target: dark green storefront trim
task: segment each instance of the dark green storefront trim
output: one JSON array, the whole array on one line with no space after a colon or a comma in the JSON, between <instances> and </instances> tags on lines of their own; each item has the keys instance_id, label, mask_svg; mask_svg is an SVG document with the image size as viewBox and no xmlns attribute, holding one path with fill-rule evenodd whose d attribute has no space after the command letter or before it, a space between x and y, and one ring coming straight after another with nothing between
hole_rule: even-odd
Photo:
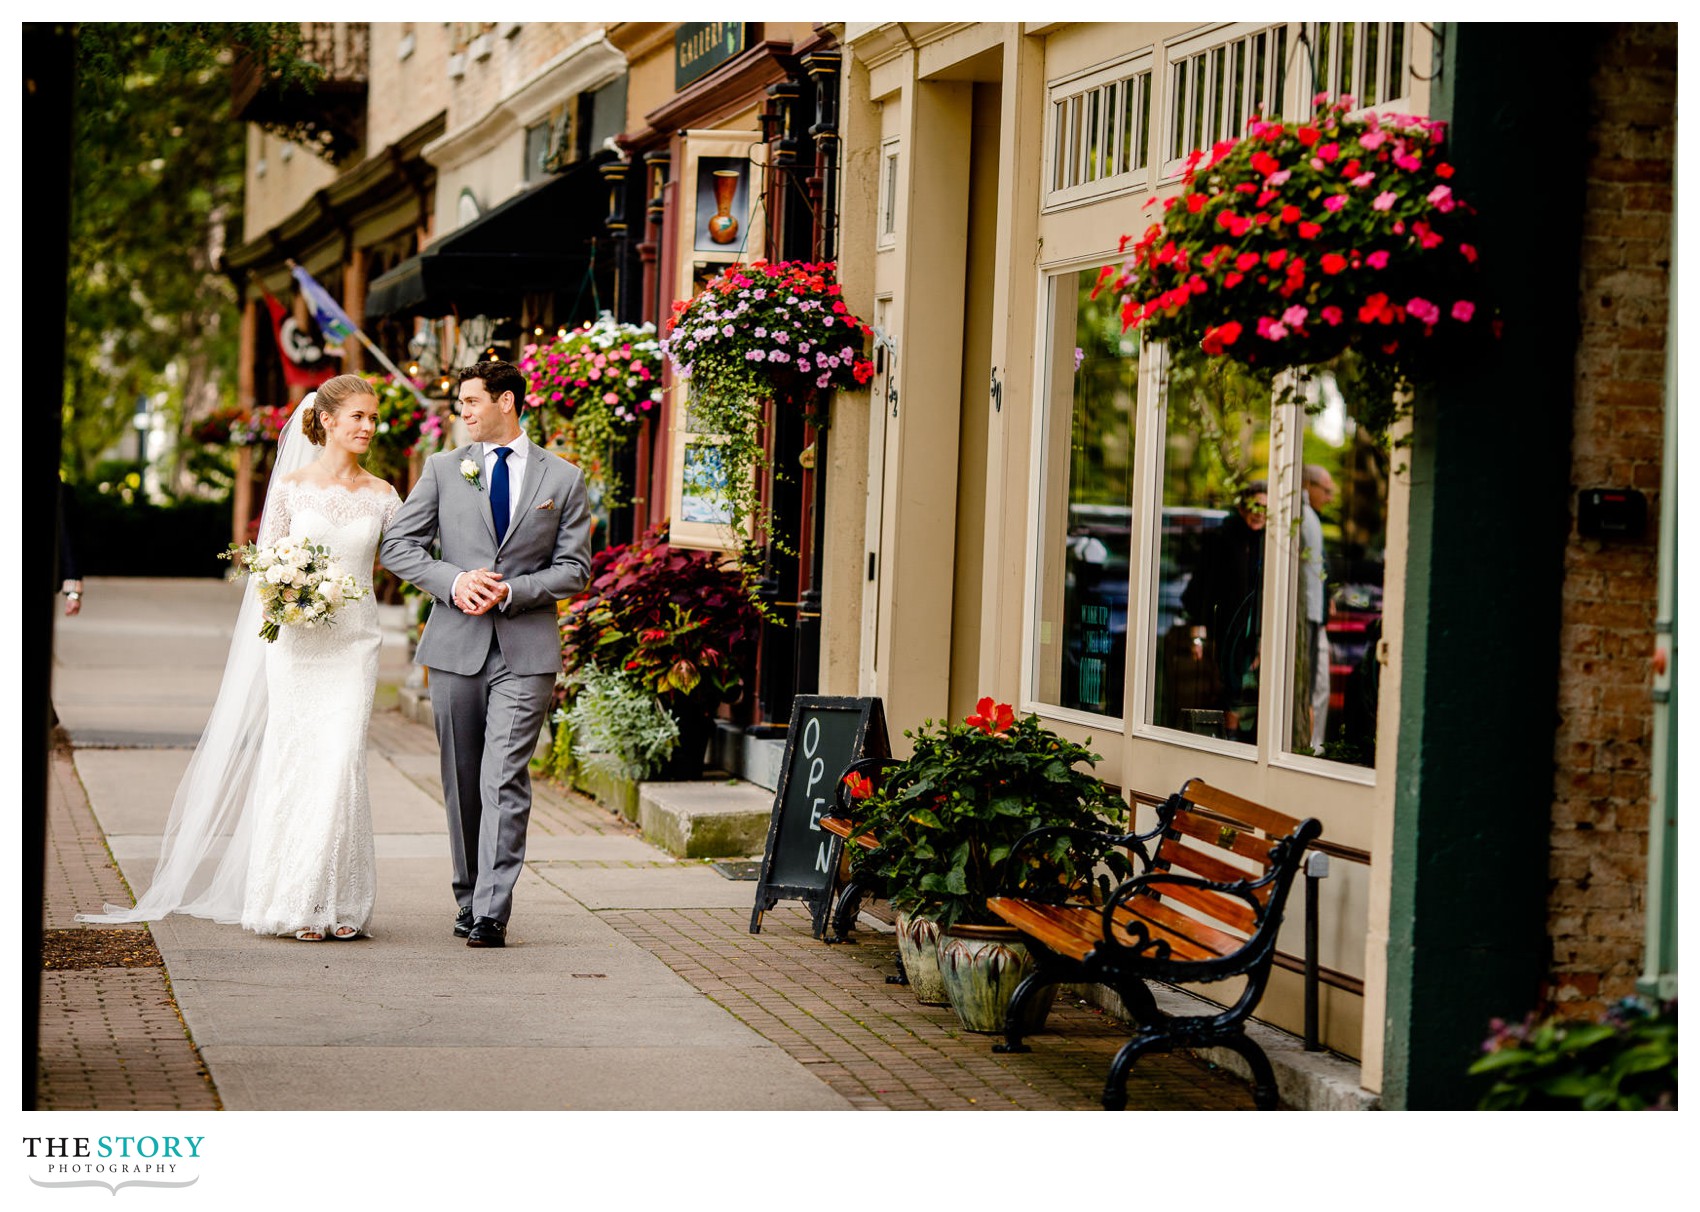
<instances>
[{"instance_id":1,"label":"dark green storefront trim","mask_svg":"<svg viewBox=\"0 0 1700 1212\"><path fill-rule=\"evenodd\" d=\"M1492 357L1456 368L1418 398L1409 461L1412 486L1396 782L1383 1103L1393 1109L1473 1106L1478 1088L1466 1074L1493 1017L1519 1018L1534 1006L1549 959L1546 920L1561 601L1577 339L1580 238L1587 145L1588 52L1598 28L1578 25L1449 23L1437 27L1441 42L1430 114L1448 122L1448 158L1456 165L1459 193L1481 210L1483 260L1505 320L1504 338Z\"/></svg>"}]
</instances>

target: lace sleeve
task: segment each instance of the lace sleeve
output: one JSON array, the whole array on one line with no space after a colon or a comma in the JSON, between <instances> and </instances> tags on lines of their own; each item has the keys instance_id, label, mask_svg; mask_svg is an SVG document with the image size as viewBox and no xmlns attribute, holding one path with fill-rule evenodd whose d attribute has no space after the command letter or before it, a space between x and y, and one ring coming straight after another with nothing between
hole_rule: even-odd
<instances>
[{"instance_id":1,"label":"lace sleeve","mask_svg":"<svg viewBox=\"0 0 1700 1212\"><path fill-rule=\"evenodd\" d=\"M274 479L264 507L262 524L257 542L262 546L273 544L289 534L291 524L288 483L281 479Z\"/></svg>"},{"instance_id":2,"label":"lace sleeve","mask_svg":"<svg viewBox=\"0 0 1700 1212\"><path fill-rule=\"evenodd\" d=\"M380 531L387 531L392 520L403 504L403 499L392 484L389 498L384 507L380 523Z\"/></svg>"}]
</instances>

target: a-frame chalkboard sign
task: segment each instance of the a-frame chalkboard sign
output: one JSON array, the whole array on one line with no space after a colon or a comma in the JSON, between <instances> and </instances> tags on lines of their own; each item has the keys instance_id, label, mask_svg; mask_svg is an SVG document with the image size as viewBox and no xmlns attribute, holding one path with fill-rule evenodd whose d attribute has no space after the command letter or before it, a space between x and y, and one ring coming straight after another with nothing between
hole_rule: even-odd
<instances>
[{"instance_id":1,"label":"a-frame chalkboard sign","mask_svg":"<svg viewBox=\"0 0 1700 1212\"><path fill-rule=\"evenodd\" d=\"M821 816L832 815L838 779L852 762L865 757L891 755L881 699L874 697L799 696L795 697L749 930L759 934L762 914L783 899L800 899L810 906L818 937L829 913L836 880L837 838L819 826Z\"/></svg>"}]
</instances>

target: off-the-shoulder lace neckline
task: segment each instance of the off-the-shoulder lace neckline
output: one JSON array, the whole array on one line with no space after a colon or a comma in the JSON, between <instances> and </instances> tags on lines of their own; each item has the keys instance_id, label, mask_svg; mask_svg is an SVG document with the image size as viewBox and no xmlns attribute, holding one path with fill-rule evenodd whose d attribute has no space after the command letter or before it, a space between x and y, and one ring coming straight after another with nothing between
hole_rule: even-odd
<instances>
[{"instance_id":1,"label":"off-the-shoulder lace neckline","mask_svg":"<svg viewBox=\"0 0 1700 1212\"><path fill-rule=\"evenodd\" d=\"M362 488L358 489L350 488L335 484L320 484L305 480L285 480L281 482L290 490L307 490L323 492L338 492L351 496L369 496L382 499L387 493L381 491ZM389 496L400 497L393 485L385 482L384 488Z\"/></svg>"}]
</instances>

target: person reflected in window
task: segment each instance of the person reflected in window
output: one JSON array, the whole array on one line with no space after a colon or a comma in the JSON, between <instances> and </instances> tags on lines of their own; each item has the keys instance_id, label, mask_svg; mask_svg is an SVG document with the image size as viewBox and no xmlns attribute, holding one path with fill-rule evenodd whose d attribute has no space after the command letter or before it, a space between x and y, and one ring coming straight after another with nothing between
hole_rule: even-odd
<instances>
[{"instance_id":1,"label":"person reflected in window","mask_svg":"<svg viewBox=\"0 0 1700 1212\"><path fill-rule=\"evenodd\" d=\"M1265 534L1267 519L1267 482L1252 480L1236 497L1235 512L1207 536L1196 568L1182 595L1196 660L1214 659L1219 673L1223 736L1255 742Z\"/></svg>"}]
</instances>

